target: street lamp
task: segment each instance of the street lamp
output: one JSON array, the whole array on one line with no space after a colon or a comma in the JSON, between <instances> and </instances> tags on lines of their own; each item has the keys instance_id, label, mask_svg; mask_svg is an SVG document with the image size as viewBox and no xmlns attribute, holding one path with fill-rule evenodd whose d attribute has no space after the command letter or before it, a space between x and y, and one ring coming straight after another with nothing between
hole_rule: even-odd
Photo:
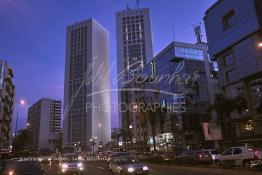
<instances>
[{"instance_id":1,"label":"street lamp","mask_svg":"<svg viewBox=\"0 0 262 175\"><path fill-rule=\"evenodd\" d=\"M103 130L101 122L100 124L99 122L98 127L99 127L101 131L100 130L101 134L101 142L103 142Z\"/></svg>"},{"instance_id":2,"label":"street lamp","mask_svg":"<svg viewBox=\"0 0 262 175\"><path fill-rule=\"evenodd\" d=\"M262 48L262 43L261 41L258 45L259 48Z\"/></svg>"},{"instance_id":3,"label":"street lamp","mask_svg":"<svg viewBox=\"0 0 262 175\"><path fill-rule=\"evenodd\" d=\"M15 137L17 133L17 125L18 121L19 107L20 105L23 106L25 105L25 100L19 100L17 103L17 113L16 117L15 130L15 135L14 133Z\"/></svg>"},{"instance_id":4,"label":"street lamp","mask_svg":"<svg viewBox=\"0 0 262 175\"><path fill-rule=\"evenodd\" d=\"M129 125L129 129L132 129L134 127L131 125Z\"/></svg>"},{"instance_id":5,"label":"street lamp","mask_svg":"<svg viewBox=\"0 0 262 175\"><path fill-rule=\"evenodd\" d=\"M31 124L27 123L27 127L31 126L29 125Z\"/></svg>"}]
</instances>

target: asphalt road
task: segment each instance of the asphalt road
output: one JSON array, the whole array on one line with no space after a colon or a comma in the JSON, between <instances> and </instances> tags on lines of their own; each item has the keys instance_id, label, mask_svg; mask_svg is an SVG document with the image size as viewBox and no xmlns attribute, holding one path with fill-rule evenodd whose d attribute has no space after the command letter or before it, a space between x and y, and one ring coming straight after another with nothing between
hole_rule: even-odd
<instances>
[{"instance_id":1,"label":"asphalt road","mask_svg":"<svg viewBox=\"0 0 262 175\"><path fill-rule=\"evenodd\" d=\"M261 175L262 171L257 171L249 170L249 171L238 168L226 168L206 167L193 167L177 166L163 165L149 164L150 171L150 175L251 175L249 174L256 175ZM85 175L111 175L108 171L107 165L106 163L101 161L96 161L98 162L86 162L85 165ZM44 165L44 169L47 171L47 175L57 175L59 171L58 165L50 164L48 165Z\"/></svg>"}]
</instances>

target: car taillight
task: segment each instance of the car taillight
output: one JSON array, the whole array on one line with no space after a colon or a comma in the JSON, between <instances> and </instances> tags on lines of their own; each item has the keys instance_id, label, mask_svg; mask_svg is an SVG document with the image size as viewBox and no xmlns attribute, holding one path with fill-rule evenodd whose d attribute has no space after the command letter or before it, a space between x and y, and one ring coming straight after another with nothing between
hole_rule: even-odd
<instances>
[{"instance_id":1,"label":"car taillight","mask_svg":"<svg viewBox=\"0 0 262 175\"><path fill-rule=\"evenodd\" d=\"M259 159L259 154L260 154L259 150L255 150L254 155L254 159Z\"/></svg>"}]
</instances>

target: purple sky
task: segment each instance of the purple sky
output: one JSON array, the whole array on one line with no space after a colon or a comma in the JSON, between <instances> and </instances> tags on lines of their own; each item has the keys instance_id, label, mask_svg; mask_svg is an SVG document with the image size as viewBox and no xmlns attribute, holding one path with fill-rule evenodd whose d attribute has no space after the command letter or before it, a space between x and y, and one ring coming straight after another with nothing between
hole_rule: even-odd
<instances>
[{"instance_id":1,"label":"purple sky","mask_svg":"<svg viewBox=\"0 0 262 175\"><path fill-rule=\"evenodd\" d=\"M21 99L26 99L27 105L19 108L19 128L26 126L27 108L42 97L50 97L59 99L63 99L64 64L65 56L65 33L67 25L92 17L101 23L110 32L110 61L114 62L116 58L115 14L116 11L124 9L128 3L131 8L135 7L136 0L39 0L0 0L0 59L5 60L12 66L15 75L14 82L16 86L16 100ZM156 0L141 0L141 7L149 7L151 11L153 38L154 56L172 41L172 25L174 28L175 40L186 42L195 42L195 39L192 25L201 22L204 16L205 10L217 0L161 0L161 3L156 3ZM117 126L117 115L113 114L112 122L113 127ZM116 95L112 93L112 101L116 101ZM111 74L111 78L116 75L116 68ZM111 86L115 89L115 84Z\"/></svg>"}]
</instances>

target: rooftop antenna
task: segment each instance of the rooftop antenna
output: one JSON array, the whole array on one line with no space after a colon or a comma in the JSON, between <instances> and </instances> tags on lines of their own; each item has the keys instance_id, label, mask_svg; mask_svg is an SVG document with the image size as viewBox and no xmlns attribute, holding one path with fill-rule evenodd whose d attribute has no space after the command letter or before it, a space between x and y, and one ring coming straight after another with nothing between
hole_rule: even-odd
<instances>
[{"instance_id":1,"label":"rooftop antenna","mask_svg":"<svg viewBox=\"0 0 262 175\"><path fill-rule=\"evenodd\" d=\"M174 30L174 26L172 24L172 33L173 41L175 41L175 35Z\"/></svg>"},{"instance_id":2,"label":"rooftop antenna","mask_svg":"<svg viewBox=\"0 0 262 175\"><path fill-rule=\"evenodd\" d=\"M139 10L140 6L140 0L137 0L137 7Z\"/></svg>"},{"instance_id":3,"label":"rooftop antenna","mask_svg":"<svg viewBox=\"0 0 262 175\"><path fill-rule=\"evenodd\" d=\"M202 43L202 39L201 28L201 23L200 23L196 25L193 25L194 27L195 36L197 37L197 43Z\"/></svg>"}]
</instances>

